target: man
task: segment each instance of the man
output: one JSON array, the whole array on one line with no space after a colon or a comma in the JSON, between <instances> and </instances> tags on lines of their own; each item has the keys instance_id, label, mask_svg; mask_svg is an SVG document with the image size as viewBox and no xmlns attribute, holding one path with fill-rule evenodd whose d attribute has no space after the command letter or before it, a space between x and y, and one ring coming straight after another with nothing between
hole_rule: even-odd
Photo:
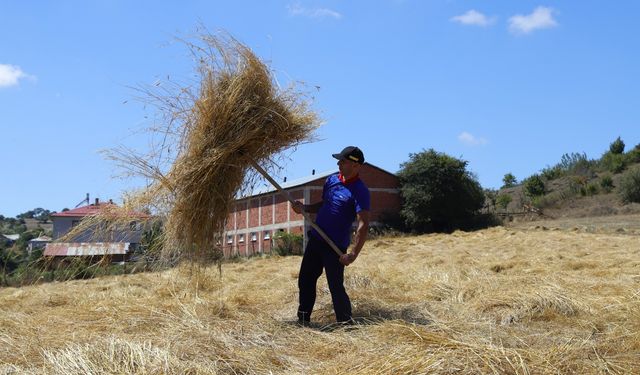
<instances>
[{"instance_id":1,"label":"man","mask_svg":"<svg viewBox=\"0 0 640 375\"><path fill-rule=\"evenodd\" d=\"M323 188L322 201L308 205L297 202L292 206L295 212L317 213L316 223L344 254L339 257L314 229L309 231L308 240L301 265L298 282L299 290L299 300L298 317L299 323L305 326L309 324L316 297L316 283L324 268L332 299L336 320L340 323L352 323L351 303L343 285L344 277L344 267L354 262L358 256L366 240L369 222L370 196L368 188L359 178L359 172L364 162L363 152L358 147L348 146L339 153L331 155L338 160L339 173L328 177ZM357 219L357 228L355 242L351 252L347 253L351 238L351 230L354 219Z\"/></svg>"}]
</instances>

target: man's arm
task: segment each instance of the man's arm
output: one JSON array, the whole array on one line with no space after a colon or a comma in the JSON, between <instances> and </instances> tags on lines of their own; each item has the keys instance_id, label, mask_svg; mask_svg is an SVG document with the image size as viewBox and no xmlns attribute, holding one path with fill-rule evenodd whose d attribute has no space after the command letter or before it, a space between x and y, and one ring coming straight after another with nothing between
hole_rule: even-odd
<instances>
[{"instance_id":1,"label":"man's arm","mask_svg":"<svg viewBox=\"0 0 640 375\"><path fill-rule=\"evenodd\" d=\"M357 218L358 224L357 226L355 243L353 247L351 252L340 257L340 262L346 266L352 263L356 259L365 243L367 238L368 232L370 213L366 210L362 210L357 214Z\"/></svg>"},{"instance_id":2,"label":"man's arm","mask_svg":"<svg viewBox=\"0 0 640 375\"><path fill-rule=\"evenodd\" d=\"M319 201L319 202L313 204L305 205L298 201L297 201L292 204L292 208L295 212L299 214L303 212L310 213L317 213L321 207L323 203L323 201Z\"/></svg>"}]
</instances>

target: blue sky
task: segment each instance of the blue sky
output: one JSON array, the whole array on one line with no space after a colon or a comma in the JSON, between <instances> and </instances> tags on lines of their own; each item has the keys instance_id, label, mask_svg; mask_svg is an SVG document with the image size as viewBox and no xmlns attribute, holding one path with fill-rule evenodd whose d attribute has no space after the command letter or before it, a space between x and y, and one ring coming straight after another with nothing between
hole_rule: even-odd
<instances>
[{"instance_id":1,"label":"blue sky","mask_svg":"<svg viewBox=\"0 0 640 375\"><path fill-rule=\"evenodd\" d=\"M317 134L321 141L303 146L293 152L283 175L293 179L336 167L330 155L351 144L361 146L369 162L395 173L410 154L431 148L465 159L484 187L498 188L505 173L512 172L519 180L559 161L564 152L585 152L591 158L599 157L618 135L631 147L640 143L640 22L640 1L514 1L396 0L362 1L91 1L0 1L0 158L2 165L0 192L0 215L13 216L38 206L57 211L77 205L88 191L92 198L120 200L123 191L136 187L141 181L111 178L119 171L97 151L121 145L145 150L149 139L135 130L150 125L155 113L137 100L131 86L151 84L168 76L188 79L193 67L185 48L174 37L192 34L200 23L212 31L225 30L246 44L273 67L281 84L294 80L321 87L315 94L314 107L326 121Z\"/></svg>"}]
</instances>

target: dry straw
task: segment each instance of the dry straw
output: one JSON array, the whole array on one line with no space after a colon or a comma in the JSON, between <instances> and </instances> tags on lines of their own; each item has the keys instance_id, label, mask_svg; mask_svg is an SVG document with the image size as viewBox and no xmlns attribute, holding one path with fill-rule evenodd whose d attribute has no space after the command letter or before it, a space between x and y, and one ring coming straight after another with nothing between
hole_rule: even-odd
<instances>
[{"instance_id":1,"label":"dry straw","mask_svg":"<svg viewBox=\"0 0 640 375\"><path fill-rule=\"evenodd\" d=\"M104 222L120 227L128 220L126 213L138 210L152 212L164 221L163 254L171 259L180 254L199 259L215 254L227 218L235 198L255 180L255 173L250 168L255 162L272 172L277 165L273 162L284 151L310 140L319 122L317 115L308 107L308 96L294 87L280 89L271 70L249 48L228 35L216 36L207 33L200 36L196 42L185 42L197 64L198 83L183 85L170 81L157 87L141 89L146 99L161 110L162 124L151 128L153 137L160 141L151 153L143 155L124 148L109 151L107 155L131 174L145 177L151 181L148 188L130 195L118 214L113 208L90 218L68 236L67 241L90 228L98 237L104 237Z\"/></svg>"},{"instance_id":2,"label":"dry straw","mask_svg":"<svg viewBox=\"0 0 640 375\"><path fill-rule=\"evenodd\" d=\"M206 251L213 248L218 235L222 232L232 204L245 179L246 172L254 161L265 162L273 155L309 139L317 123L317 117L294 94L278 92L268 68L245 46L234 40L222 40L208 36L204 40L222 59L223 65L217 66L204 61L199 68L202 79L200 93L185 124L186 131L184 151L177 160L167 176L169 188L175 196L175 201L169 216L166 228L169 237L175 239L183 249Z\"/></svg>"},{"instance_id":3,"label":"dry straw","mask_svg":"<svg viewBox=\"0 0 640 375\"><path fill-rule=\"evenodd\" d=\"M438 234L373 240L345 275L345 285L351 297L357 325L348 329L336 328L330 294L324 278L320 279L312 328L300 328L293 323L297 306L297 279L300 257L251 258L224 265L226 270L221 277L214 266L203 267L196 280L201 286L196 290L188 264L163 271L0 289L0 374L338 374L584 374L640 374L640 269L638 233L585 233L580 231L522 230L495 228L472 233Z\"/></svg>"}]
</instances>

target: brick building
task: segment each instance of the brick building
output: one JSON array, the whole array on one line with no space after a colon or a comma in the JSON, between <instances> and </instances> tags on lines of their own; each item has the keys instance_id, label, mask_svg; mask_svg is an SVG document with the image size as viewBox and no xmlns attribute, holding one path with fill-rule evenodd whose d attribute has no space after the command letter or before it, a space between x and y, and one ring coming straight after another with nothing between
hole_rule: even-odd
<instances>
[{"instance_id":1,"label":"brick building","mask_svg":"<svg viewBox=\"0 0 640 375\"><path fill-rule=\"evenodd\" d=\"M272 239L275 232L284 231L289 233L306 234L310 227L302 215L295 213L291 208L291 204L273 188L267 188L252 195L238 199L227 221L225 233L223 239L223 249L226 256L237 255L246 256L258 253L270 253L273 243ZM369 188L371 195L371 220L370 225L377 225L384 214L396 214L400 211L399 181L396 175L366 162L360 170L360 177ZM289 192L292 198L305 204L315 203L321 200L323 186L327 177L333 173L337 173L337 169L321 174L317 174L282 184L283 189Z\"/></svg>"}]
</instances>

